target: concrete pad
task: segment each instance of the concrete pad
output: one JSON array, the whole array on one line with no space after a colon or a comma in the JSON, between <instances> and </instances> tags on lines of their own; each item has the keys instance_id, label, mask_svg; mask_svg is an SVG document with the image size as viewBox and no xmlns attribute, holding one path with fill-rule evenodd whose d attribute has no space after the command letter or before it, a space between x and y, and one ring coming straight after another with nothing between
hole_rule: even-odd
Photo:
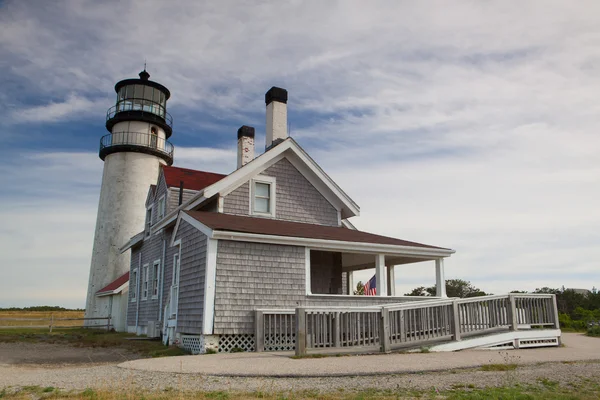
<instances>
[{"instance_id":1,"label":"concrete pad","mask_svg":"<svg viewBox=\"0 0 600 400\"><path fill-rule=\"evenodd\" d=\"M295 359L289 358L294 354L290 352L264 353L229 353L134 360L119 364L119 368L148 371L216 376L261 377L311 377L401 374L477 367L487 364L515 363L520 365L550 362L577 361L600 361L600 338L588 337L582 334L563 333L562 340L565 347L538 348L518 350L470 350L448 353L427 353L359 355L335 357Z\"/></svg>"}]
</instances>

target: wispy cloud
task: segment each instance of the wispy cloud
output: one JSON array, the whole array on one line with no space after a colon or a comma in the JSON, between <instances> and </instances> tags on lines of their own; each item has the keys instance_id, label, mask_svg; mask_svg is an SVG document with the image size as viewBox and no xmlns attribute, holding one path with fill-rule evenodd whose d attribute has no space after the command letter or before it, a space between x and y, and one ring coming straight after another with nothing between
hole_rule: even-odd
<instances>
[{"instance_id":1,"label":"wispy cloud","mask_svg":"<svg viewBox=\"0 0 600 400\"><path fill-rule=\"evenodd\" d=\"M12 121L15 123L32 123L55 122L59 121L61 122L68 121L72 119L80 119L87 116L91 113L103 108L106 102L94 101L78 95L70 94L63 102L52 102L42 105L27 107L20 109L13 110L12 115Z\"/></svg>"}]
</instances>

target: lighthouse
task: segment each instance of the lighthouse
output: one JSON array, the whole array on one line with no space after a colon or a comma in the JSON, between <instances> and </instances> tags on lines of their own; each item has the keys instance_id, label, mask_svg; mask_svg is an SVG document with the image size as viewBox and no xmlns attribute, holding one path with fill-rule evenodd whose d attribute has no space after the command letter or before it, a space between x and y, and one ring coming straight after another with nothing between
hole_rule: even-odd
<instances>
[{"instance_id":1,"label":"lighthouse","mask_svg":"<svg viewBox=\"0 0 600 400\"><path fill-rule=\"evenodd\" d=\"M99 157L104 161L104 165L91 262L85 314L85 318L102 318L113 314L113 297L98 295L98 291L128 274L130 266L130 253L121 254L119 248L133 236L143 230L146 216L145 202L150 184L156 183L161 165L172 165L174 146L167 141L172 133L172 119L167 110L167 102L171 94L166 87L149 79L151 75L144 69L139 75L139 79L125 79L115 84L116 104L108 110L106 118L106 128L109 133L100 139ZM86 325L95 325L94 321L87 321ZM106 325L106 321L99 320L98 324Z\"/></svg>"}]
</instances>

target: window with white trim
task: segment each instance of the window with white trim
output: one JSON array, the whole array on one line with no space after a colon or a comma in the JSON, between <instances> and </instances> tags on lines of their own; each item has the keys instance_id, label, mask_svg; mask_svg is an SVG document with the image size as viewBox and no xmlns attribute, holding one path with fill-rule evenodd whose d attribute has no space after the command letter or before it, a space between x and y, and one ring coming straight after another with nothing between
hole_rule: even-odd
<instances>
[{"instance_id":1,"label":"window with white trim","mask_svg":"<svg viewBox=\"0 0 600 400\"><path fill-rule=\"evenodd\" d=\"M131 300L133 302L137 301L137 292L138 280L137 282L138 276L138 269L136 268L132 270L132 275L130 280L130 284Z\"/></svg>"},{"instance_id":2,"label":"window with white trim","mask_svg":"<svg viewBox=\"0 0 600 400\"><path fill-rule=\"evenodd\" d=\"M164 195L160 197L158 201L158 220L160 220L164 217L166 209L166 204L165 197Z\"/></svg>"},{"instance_id":3,"label":"window with white trim","mask_svg":"<svg viewBox=\"0 0 600 400\"><path fill-rule=\"evenodd\" d=\"M148 296L149 275L149 264L145 264L143 267L142 278L143 278L142 287L142 300L146 300Z\"/></svg>"},{"instance_id":4,"label":"window with white trim","mask_svg":"<svg viewBox=\"0 0 600 400\"><path fill-rule=\"evenodd\" d=\"M251 181L251 188L250 211L251 214L260 216L275 217L275 192L276 194L275 186L276 182L274 177L263 176L259 176Z\"/></svg>"},{"instance_id":5,"label":"window with white trim","mask_svg":"<svg viewBox=\"0 0 600 400\"><path fill-rule=\"evenodd\" d=\"M146 236L149 236L151 231L150 231L152 223L152 207L148 207L150 208L147 208L145 223L145 232Z\"/></svg>"},{"instance_id":6,"label":"window with white trim","mask_svg":"<svg viewBox=\"0 0 600 400\"><path fill-rule=\"evenodd\" d=\"M160 265L160 260L156 260L153 264L152 273L153 273L152 278L152 298L154 299L158 298L159 288Z\"/></svg>"}]
</instances>

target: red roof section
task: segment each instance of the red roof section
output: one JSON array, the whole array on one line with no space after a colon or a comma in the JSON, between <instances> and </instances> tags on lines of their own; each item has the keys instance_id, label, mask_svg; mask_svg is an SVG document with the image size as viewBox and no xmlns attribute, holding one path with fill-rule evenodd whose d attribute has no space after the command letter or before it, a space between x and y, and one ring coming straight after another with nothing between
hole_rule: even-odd
<instances>
[{"instance_id":1,"label":"red roof section","mask_svg":"<svg viewBox=\"0 0 600 400\"><path fill-rule=\"evenodd\" d=\"M123 275L112 282L108 285L96 292L96 294L100 294L108 292L111 292L117 289L129 281L129 272L128 272Z\"/></svg>"},{"instance_id":2,"label":"red roof section","mask_svg":"<svg viewBox=\"0 0 600 400\"><path fill-rule=\"evenodd\" d=\"M217 182L227 176L227 175L220 174L202 171L169 166L163 166L163 173L168 188L169 187L179 187L182 180L184 188L199 191Z\"/></svg>"},{"instance_id":3,"label":"red roof section","mask_svg":"<svg viewBox=\"0 0 600 400\"><path fill-rule=\"evenodd\" d=\"M352 242L403 246L449 250L449 249L388 237L346 228L285 221L263 218L232 215L220 213L199 211L184 211L190 216L212 229L216 230L282 236Z\"/></svg>"}]
</instances>

